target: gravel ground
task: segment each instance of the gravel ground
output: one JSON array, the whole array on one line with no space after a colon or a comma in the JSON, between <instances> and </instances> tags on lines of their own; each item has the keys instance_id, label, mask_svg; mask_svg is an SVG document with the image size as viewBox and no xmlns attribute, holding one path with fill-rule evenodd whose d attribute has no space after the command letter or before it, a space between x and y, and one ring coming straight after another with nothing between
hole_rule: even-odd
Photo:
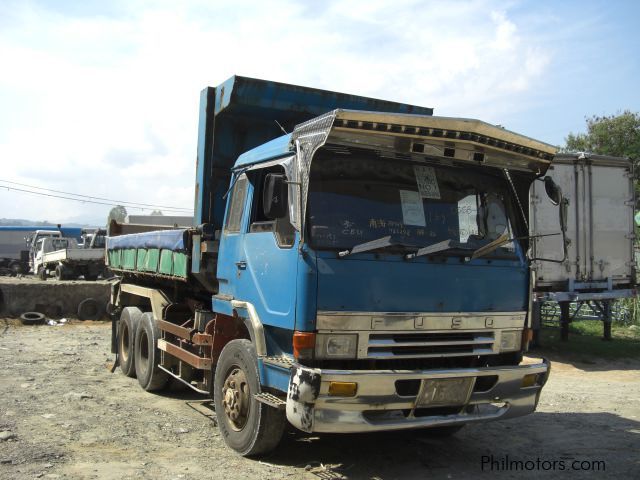
<instances>
[{"instance_id":1,"label":"gravel ground","mask_svg":"<svg viewBox=\"0 0 640 480\"><path fill-rule=\"evenodd\" d=\"M75 322L62 326L21 326L14 321L0 319L0 479L47 478L138 478L187 479L220 478L246 480L280 478L302 479L487 478L605 478L640 478L640 361L608 363L599 360L588 364L569 363L557 357L536 414L508 421L469 426L450 439L437 439L418 432L388 434L311 436L288 431L278 450L262 460L244 459L225 447L212 418L191 407L207 407L207 399L188 392L169 392L159 395L144 393L135 380L110 371L109 323ZM526 464L512 463L509 471L506 462L532 462Z\"/></svg>"}]
</instances>

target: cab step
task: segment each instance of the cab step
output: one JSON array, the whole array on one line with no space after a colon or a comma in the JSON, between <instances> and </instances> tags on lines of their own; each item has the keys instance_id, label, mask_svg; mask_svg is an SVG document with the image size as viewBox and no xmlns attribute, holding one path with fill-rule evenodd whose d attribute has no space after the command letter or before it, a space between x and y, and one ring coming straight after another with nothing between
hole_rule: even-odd
<instances>
[{"instance_id":1,"label":"cab step","mask_svg":"<svg viewBox=\"0 0 640 480\"><path fill-rule=\"evenodd\" d=\"M286 401L283 400L270 393L263 392L255 395L254 394L254 398L260 402L270 406L277 409L284 409L286 405Z\"/></svg>"}]
</instances>

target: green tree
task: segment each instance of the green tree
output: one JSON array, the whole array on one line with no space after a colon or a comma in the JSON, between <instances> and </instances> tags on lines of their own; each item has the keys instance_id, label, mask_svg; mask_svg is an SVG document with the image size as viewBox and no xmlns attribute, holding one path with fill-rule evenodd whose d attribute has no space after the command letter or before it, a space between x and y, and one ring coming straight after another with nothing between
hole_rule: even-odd
<instances>
[{"instance_id":1,"label":"green tree","mask_svg":"<svg viewBox=\"0 0 640 480\"><path fill-rule=\"evenodd\" d=\"M586 119L588 133L570 134L565 138L566 146L561 150L570 152L575 151L582 151L598 154L632 158L636 161L640 161L640 113L625 110L622 114L607 116L593 116Z\"/></svg>"}]
</instances>

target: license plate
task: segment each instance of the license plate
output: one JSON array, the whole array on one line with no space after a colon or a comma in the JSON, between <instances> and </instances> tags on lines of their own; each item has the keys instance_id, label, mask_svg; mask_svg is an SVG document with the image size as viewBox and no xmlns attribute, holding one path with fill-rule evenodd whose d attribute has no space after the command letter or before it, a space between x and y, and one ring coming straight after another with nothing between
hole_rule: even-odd
<instances>
[{"instance_id":1,"label":"license plate","mask_svg":"<svg viewBox=\"0 0 640 480\"><path fill-rule=\"evenodd\" d=\"M417 400L417 407L446 406L453 406L464 405L468 402L475 379L471 378L453 378L433 379L423 380L423 384Z\"/></svg>"}]
</instances>

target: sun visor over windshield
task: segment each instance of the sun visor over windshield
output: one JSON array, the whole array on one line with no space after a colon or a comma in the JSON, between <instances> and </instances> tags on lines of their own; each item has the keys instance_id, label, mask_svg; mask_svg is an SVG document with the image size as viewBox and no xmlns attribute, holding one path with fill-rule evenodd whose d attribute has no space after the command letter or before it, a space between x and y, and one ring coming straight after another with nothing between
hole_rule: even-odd
<instances>
[{"instance_id":1,"label":"sun visor over windshield","mask_svg":"<svg viewBox=\"0 0 640 480\"><path fill-rule=\"evenodd\" d=\"M556 152L556 147L478 120L470 119L403 114L389 114L373 112L342 110L335 110L297 126L292 135L292 144L296 147L298 162L295 181L299 183L301 197L300 210L292 220L295 228L299 230L305 214L311 161L317 149L326 144L342 145L376 150L382 152L393 152L394 156L405 155L409 158L426 158L441 157L476 165L529 172L539 176L546 172Z\"/></svg>"}]
</instances>

